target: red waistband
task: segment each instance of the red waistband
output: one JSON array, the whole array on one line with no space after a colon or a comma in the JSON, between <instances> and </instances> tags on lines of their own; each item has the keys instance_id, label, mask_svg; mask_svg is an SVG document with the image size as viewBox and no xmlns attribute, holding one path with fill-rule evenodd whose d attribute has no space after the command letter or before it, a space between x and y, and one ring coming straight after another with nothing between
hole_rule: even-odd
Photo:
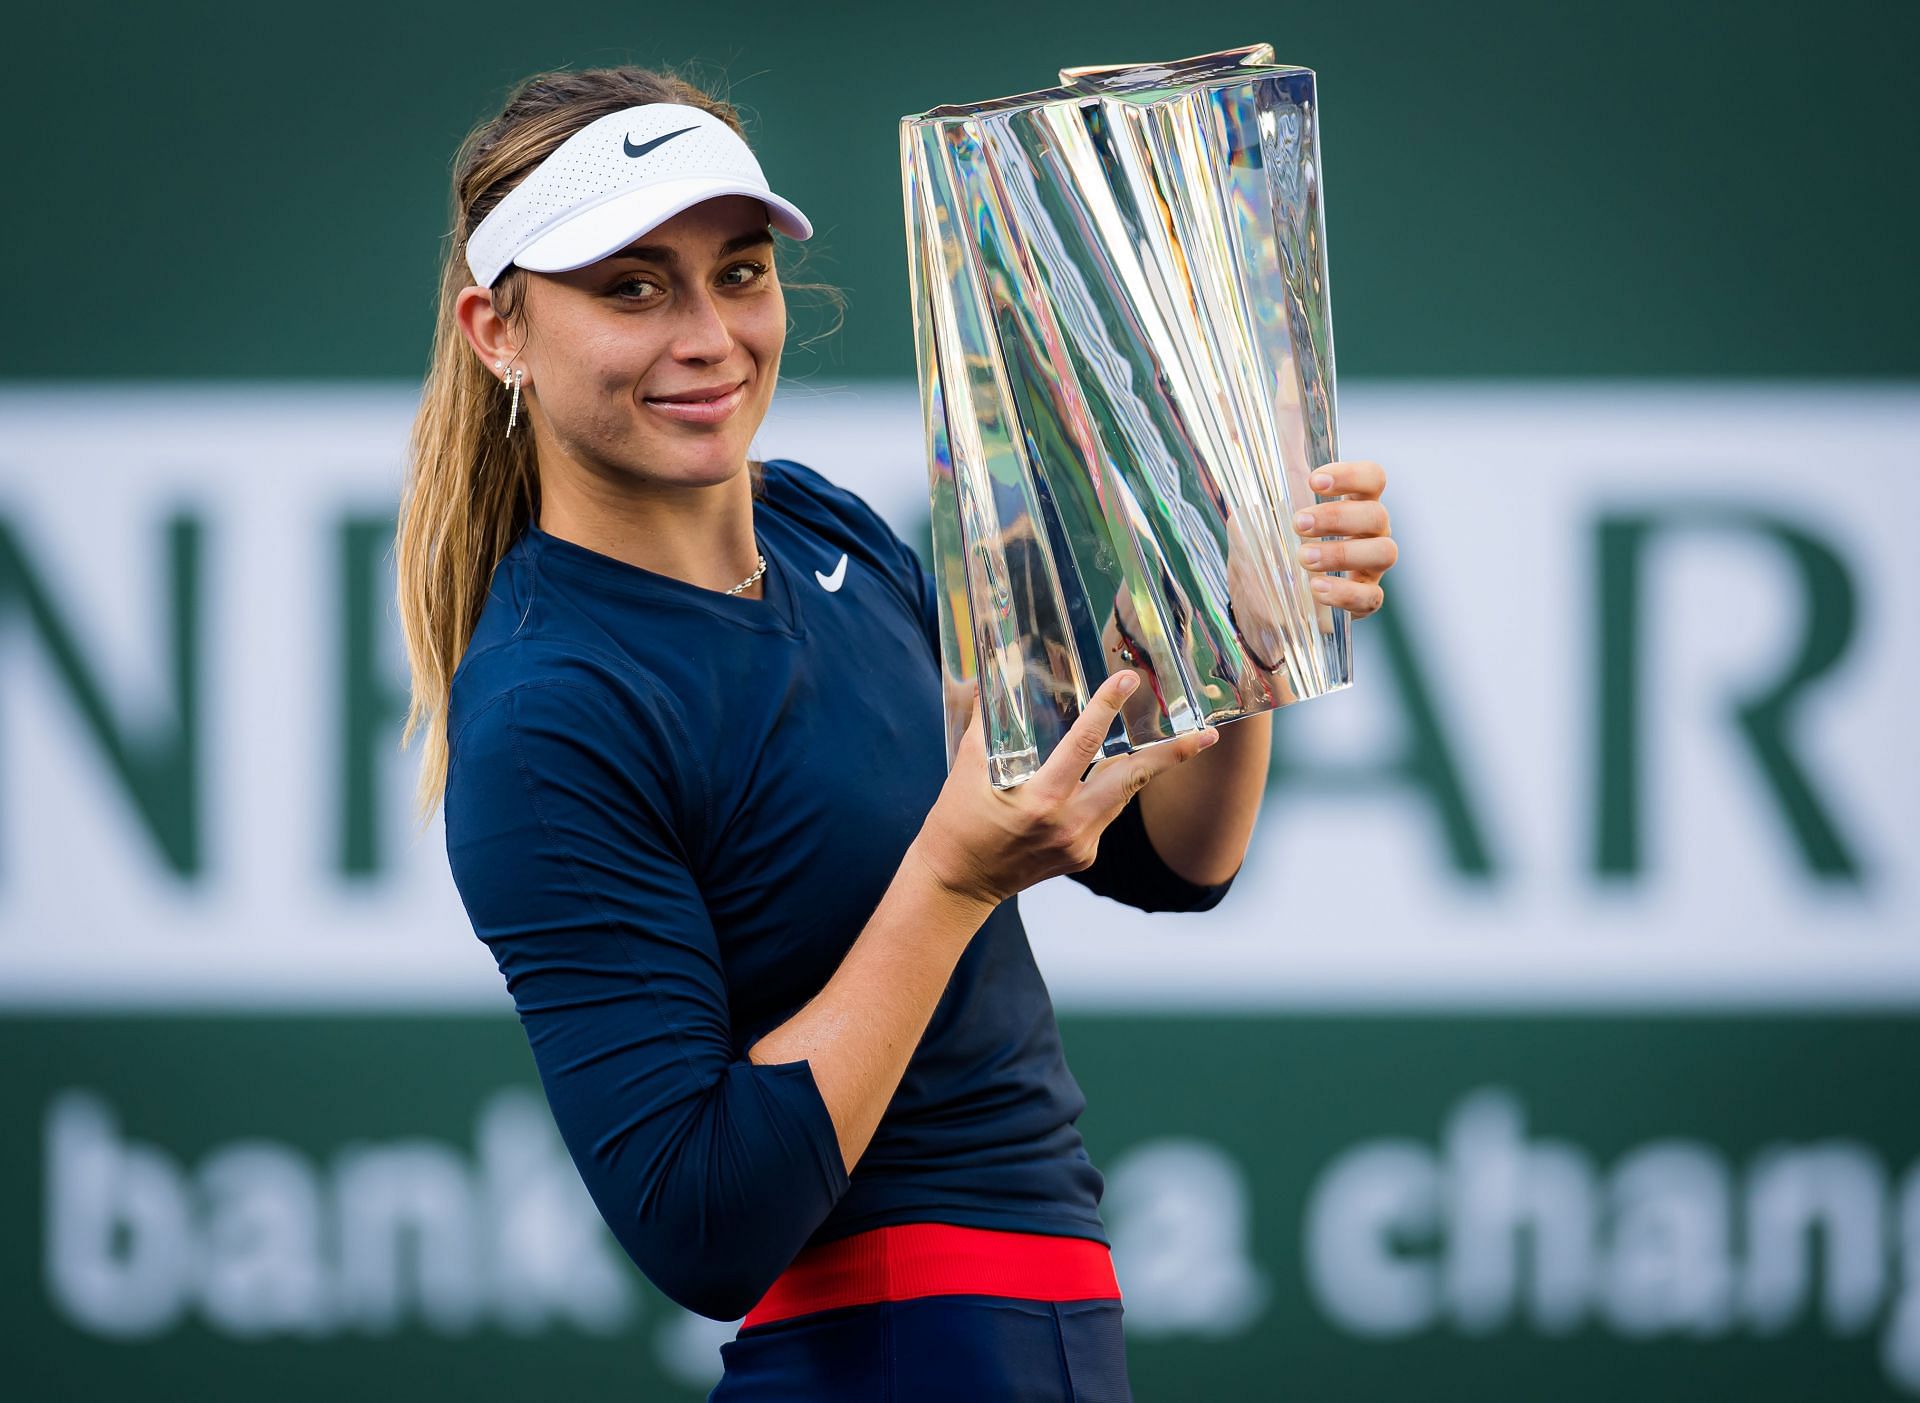
<instances>
[{"instance_id":1,"label":"red waistband","mask_svg":"<svg viewBox=\"0 0 1920 1403\"><path fill-rule=\"evenodd\" d=\"M847 1306L948 1294L981 1294L1047 1301L1121 1298L1108 1247L1091 1239L923 1223L878 1228L803 1250L742 1321L742 1329L808 1313Z\"/></svg>"}]
</instances>

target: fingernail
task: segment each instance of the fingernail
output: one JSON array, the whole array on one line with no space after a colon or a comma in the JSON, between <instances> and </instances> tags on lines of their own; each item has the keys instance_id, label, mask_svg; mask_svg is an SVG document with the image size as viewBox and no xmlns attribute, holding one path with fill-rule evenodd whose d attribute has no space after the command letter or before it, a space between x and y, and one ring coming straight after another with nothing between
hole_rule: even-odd
<instances>
[{"instance_id":1,"label":"fingernail","mask_svg":"<svg viewBox=\"0 0 1920 1403\"><path fill-rule=\"evenodd\" d=\"M1119 690L1123 695L1130 694L1138 684L1138 676L1131 671L1120 674L1118 684Z\"/></svg>"},{"instance_id":2,"label":"fingernail","mask_svg":"<svg viewBox=\"0 0 1920 1403\"><path fill-rule=\"evenodd\" d=\"M1312 475L1309 480L1311 484L1316 490L1325 491L1331 488L1333 484L1332 476L1325 472L1319 472Z\"/></svg>"},{"instance_id":3,"label":"fingernail","mask_svg":"<svg viewBox=\"0 0 1920 1403\"><path fill-rule=\"evenodd\" d=\"M1211 747L1219 738L1219 731L1215 728L1208 728L1202 735L1202 739L1199 748L1203 749Z\"/></svg>"},{"instance_id":4,"label":"fingernail","mask_svg":"<svg viewBox=\"0 0 1920 1403\"><path fill-rule=\"evenodd\" d=\"M1311 585L1315 591L1322 594L1330 593L1332 586L1332 581L1328 578L1323 576L1312 580Z\"/></svg>"},{"instance_id":5,"label":"fingernail","mask_svg":"<svg viewBox=\"0 0 1920 1403\"><path fill-rule=\"evenodd\" d=\"M1307 511L1301 511L1296 513L1294 520L1298 530L1304 532L1312 530L1314 525L1314 518L1312 513Z\"/></svg>"},{"instance_id":6,"label":"fingernail","mask_svg":"<svg viewBox=\"0 0 1920 1403\"><path fill-rule=\"evenodd\" d=\"M1304 564L1310 567L1319 564L1321 557L1321 550L1316 547L1307 547L1301 551L1301 559Z\"/></svg>"}]
</instances>

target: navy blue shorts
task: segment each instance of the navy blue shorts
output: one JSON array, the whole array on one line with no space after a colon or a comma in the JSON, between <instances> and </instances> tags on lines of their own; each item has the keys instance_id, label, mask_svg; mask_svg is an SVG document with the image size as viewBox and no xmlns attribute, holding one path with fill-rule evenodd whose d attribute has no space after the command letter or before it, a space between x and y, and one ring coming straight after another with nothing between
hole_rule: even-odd
<instances>
[{"instance_id":1,"label":"navy blue shorts","mask_svg":"<svg viewBox=\"0 0 1920 1403\"><path fill-rule=\"evenodd\" d=\"M1121 1301L1108 1299L1056 1303L977 1295L947 1295L869 1304L819 1312L745 1329L720 1347L725 1375L709 1396L709 1403L1133 1403L1124 1358Z\"/></svg>"}]
</instances>

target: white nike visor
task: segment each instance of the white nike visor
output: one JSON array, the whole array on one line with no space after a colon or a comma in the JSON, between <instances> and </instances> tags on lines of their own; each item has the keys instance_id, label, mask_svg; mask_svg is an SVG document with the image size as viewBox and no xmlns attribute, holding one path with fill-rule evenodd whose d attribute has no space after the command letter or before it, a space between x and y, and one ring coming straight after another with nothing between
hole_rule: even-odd
<instances>
[{"instance_id":1,"label":"white nike visor","mask_svg":"<svg viewBox=\"0 0 1920 1403\"><path fill-rule=\"evenodd\" d=\"M602 259L673 216L702 201L733 193L762 200L774 228L800 241L811 237L812 225L795 205L772 192L748 144L724 121L701 109L677 103L642 104L602 117L567 139L515 186L479 224L467 242L466 257L475 283L489 288L510 265L547 273L577 269Z\"/></svg>"}]
</instances>

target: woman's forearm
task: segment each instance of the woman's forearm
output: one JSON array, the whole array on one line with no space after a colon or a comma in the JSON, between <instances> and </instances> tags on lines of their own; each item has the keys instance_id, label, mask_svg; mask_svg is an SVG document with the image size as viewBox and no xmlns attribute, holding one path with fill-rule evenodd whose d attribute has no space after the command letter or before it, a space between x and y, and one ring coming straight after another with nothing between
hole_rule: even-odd
<instances>
[{"instance_id":1,"label":"woman's forearm","mask_svg":"<svg viewBox=\"0 0 1920 1403\"><path fill-rule=\"evenodd\" d=\"M1218 743L1190 760L1156 777L1137 797L1144 826L1155 851L1178 875L1193 883L1211 885L1233 876L1244 859L1266 785L1271 752L1273 713L1269 711L1220 726Z\"/></svg>"},{"instance_id":2,"label":"woman's forearm","mask_svg":"<svg viewBox=\"0 0 1920 1403\"><path fill-rule=\"evenodd\" d=\"M963 951L995 906L988 901L955 894L922 862L917 844L910 846L890 886L833 976L811 1001L747 1050L750 1061L765 1064L807 1060L835 1127L844 1164L849 1173L865 1151Z\"/></svg>"}]
</instances>

